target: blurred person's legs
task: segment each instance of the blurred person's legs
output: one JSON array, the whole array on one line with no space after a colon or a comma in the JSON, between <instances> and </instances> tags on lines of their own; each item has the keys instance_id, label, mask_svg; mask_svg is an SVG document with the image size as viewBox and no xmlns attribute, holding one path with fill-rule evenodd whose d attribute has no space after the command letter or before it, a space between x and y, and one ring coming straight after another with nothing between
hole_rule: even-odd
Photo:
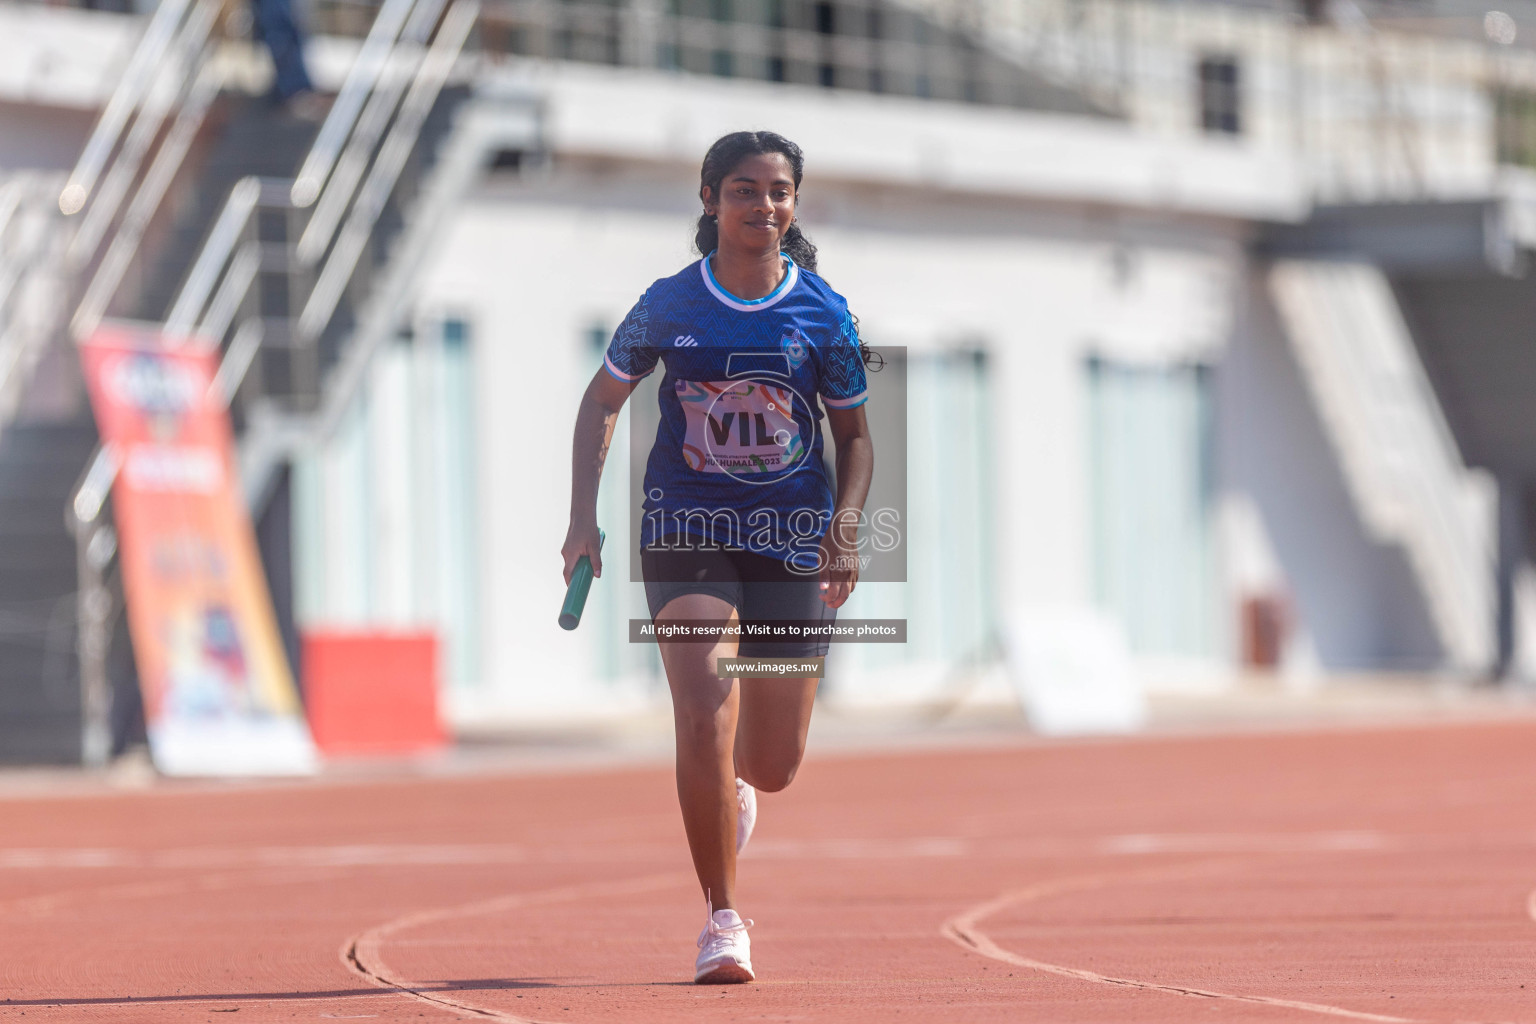
<instances>
[{"instance_id":1,"label":"blurred person's legs","mask_svg":"<svg viewBox=\"0 0 1536 1024\"><path fill-rule=\"evenodd\" d=\"M285 103L304 94L312 92L312 84L304 62L302 34L295 19L290 0L252 0L252 9L257 31L271 53L275 68L275 79L272 94L276 102Z\"/></svg>"},{"instance_id":2,"label":"blurred person's legs","mask_svg":"<svg viewBox=\"0 0 1536 1024\"><path fill-rule=\"evenodd\" d=\"M120 756L133 747L147 745L147 731L144 708L132 643L126 616L119 616L113 632L108 651L108 678L112 696L109 715L111 738L110 754L114 757Z\"/></svg>"}]
</instances>

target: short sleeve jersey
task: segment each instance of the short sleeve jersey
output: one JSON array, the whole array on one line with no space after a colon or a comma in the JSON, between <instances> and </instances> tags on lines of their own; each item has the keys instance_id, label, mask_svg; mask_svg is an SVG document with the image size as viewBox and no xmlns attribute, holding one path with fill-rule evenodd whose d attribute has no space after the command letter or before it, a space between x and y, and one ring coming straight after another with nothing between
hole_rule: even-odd
<instances>
[{"instance_id":1,"label":"short sleeve jersey","mask_svg":"<svg viewBox=\"0 0 1536 1024\"><path fill-rule=\"evenodd\" d=\"M625 382L646 378L661 361L666 368L659 390L661 420L646 468L642 545L703 542L803 562L830 521L834 498L823 459L822 405L839 409L857 408L867 400L866 380L856 330L845 301L817 275L798 267L785 255L785 275L771 295L747 301L728 293L714 278L707 258L652 284L618 328L605 355L606 372Z\"/></svg>"}]
</instances>

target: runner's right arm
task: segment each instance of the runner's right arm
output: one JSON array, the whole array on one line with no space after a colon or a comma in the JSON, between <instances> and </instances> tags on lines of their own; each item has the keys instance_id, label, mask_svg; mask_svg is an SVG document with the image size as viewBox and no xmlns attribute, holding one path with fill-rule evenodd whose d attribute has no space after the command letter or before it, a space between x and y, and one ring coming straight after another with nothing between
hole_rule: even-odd
<instances>
[{"instance_id":1,"label":"runner's right arm","mask_svg":"<svg viewBox=\"0 0 1536 1024\"><path fill-rule=\"evenodd\" d=\"M639 382L619 380L604 368L599 368L585 392L578 410L573 441L572 488L568 533L562 550L565 580L568 585L577 560L585 553L591 560L595 575L601 577L602 567L596 510L598 486L620 409Z\"/></svg>"}]
</instances>

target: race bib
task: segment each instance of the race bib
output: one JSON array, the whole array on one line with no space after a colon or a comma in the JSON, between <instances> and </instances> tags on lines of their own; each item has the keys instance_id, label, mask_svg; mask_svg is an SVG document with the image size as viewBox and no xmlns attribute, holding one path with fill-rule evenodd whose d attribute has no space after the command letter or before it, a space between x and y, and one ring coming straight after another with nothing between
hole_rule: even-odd
<instances>
[{"instance_id":1,"label":"race bib","mask_svg":"<svg viewBox=\"0 0 1536 1024\"><path fill-rule=\"evenodd\" d=\"M799 465L807 450L794 416L796 396L792 389L758 380L737 380L709 382L677 380L675 393L685 414L686 430L683 455L688 468L705 473L722 473L743 479L779 472Z\"/></svg>"}]
</instances>

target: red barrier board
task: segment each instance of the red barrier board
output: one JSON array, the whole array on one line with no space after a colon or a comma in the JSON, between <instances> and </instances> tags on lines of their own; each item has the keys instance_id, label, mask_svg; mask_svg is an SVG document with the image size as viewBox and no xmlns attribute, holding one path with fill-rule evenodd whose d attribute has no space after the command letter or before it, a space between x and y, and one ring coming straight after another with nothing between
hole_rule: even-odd
<instances>
[{"instance_id":1,"label":"red barrier board","mask_svg":"<svg viewBox=\"0 0 1536 1024\"><path fill-rule=\"evenodd\" d=\"M304 694L306 710L316 744L325 755L379 755L416 753L438 748L447 740L437 711L439 642L432 632L363 632L309 631L303 637Z\"/></svg>"},{"instance_id":2,"label":"red barrier board","mask_svg":"<svg viewBox=\"0 0 1536 1024\"><path fill-rule=\"evenodd\" d=\"M280 638L250 519L239 488L228 409L211 394L217 354L209 345L193 342L172 345L153 325L107 324L80 347L86 379L102 440L119 464L112 491L129 624L142 689L152 756L160 771L181 775L293 774L312 771L316 761Z\"/></svg>"}]
</instances>

